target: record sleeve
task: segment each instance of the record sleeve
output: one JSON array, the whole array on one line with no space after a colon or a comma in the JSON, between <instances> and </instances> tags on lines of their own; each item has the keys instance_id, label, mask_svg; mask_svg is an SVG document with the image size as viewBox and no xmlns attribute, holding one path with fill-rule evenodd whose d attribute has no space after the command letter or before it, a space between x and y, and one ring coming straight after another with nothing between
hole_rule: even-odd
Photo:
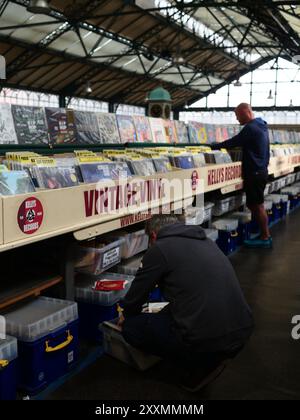
<instances>
[{"instance_id":1,"label":"record sleeve","mask_svg":"<svg viewBox=\"0 0 300 420\"><path fill-rule=\"evenodd\" d=\"M215 125L209 124L206 125L207 135L207 140L208 144L212 144L216 142Z\"/></svg>"},{"instance_id":2,"label":"record sleeve","mask_svg":"<svg viewBox=\"0 0 300 420\"><path fill-rule=\"evenodd\" d=\"M160 173L164 173L168 172L172 170L169 160L167 157L162 157L158 158L153 158L153 161L156 172Z\"/></svg>"},{"instance_id":3,"label":"record sleeve","mask_svg":"<svg viewBox=\"0 0 300 420\"><path fill-rule=\"evenodd\" d=\"M78 181L75 168L65 167L36 167L32 168L32 172L36 174L36 178L39 188L50 189L54 189L72 187L78 185Z\"/></svg>"},{"instance_id":4,"label":"record sleeve","mask_svg":"<svg viewBox=\"0 0 300 420\"><path fill-rule=\"evenodd\" d=\"M174 159L176 167L183 169L188 169L195 168L194 160L192 155L182 155L180 156L175 156Z\"/></svg>"},{"instance_id":5,"label":"record sleeve","mask_svg":"<svg viewBox=\"0 0 300 420\"><path fill-rule=\"evenodd\" d=\"M149 143L153 141L150 125L148 117L144 116L133 116L134 126L135 124L137 142L144 143Z\"/></svg>"},{"instance_id":6,"label":"record sleeve","mask_svg":"<svg viewBox=\"0 0 300 420\"><path fill-rule=\"evenodd\" d=\"M121 115L117 115L117 120L121 143L132 143L137 141L137 139L135 127L132 116Z\"/></svg>"},{"instance_id":7,"label":"record sleeve","mask_svg":"<svg viewBox=\"0 0 300 420\"><path fill-rule=\"evenodd\" d=\"M188 128L189 134L190 143L207 143L207 137L206 128L204 124L198 122L192 121L191 120L188 124Z\"/></svg>"},{"instance_id":8,"label":"record sleeve","mask_svg":"<svg viewBox=\"0 0 300 420\"><path fill-rule=\"evenodd\" d=\"M91 112L75 111L74 112L74 116L76 131L77 144L100 144L102 143L100 135L96 113Z\"/></svg>"},{"instance_id":9,"label":"record sleeve","mask_svg":"<svg viewBox=\"0 0 300 420\"><path fill-rule=\"evenodd\" d=\"M18 143L17 136L15 129L14 122L12 114L11 107L9 104L0 104L0 144L16 144Z\"/></svg>"},{"instance_id":10,"label":"record sleeve","mask_svg":"<svg viewBox=\"0 0 300 420\"><path fill-rule=\"evenodd\" d=\"M33 183L29 175L26 171L2 171L0 174L0 195L8 196L9 195L25 194L27 193L34 192L35 190Z\"/></svg>"},{"instance_id":11,"label":"record sleeve","mask_svg":"<svg viewBox=\"0 0 300 420\"><path fill-rule=\"evenodd\" d=\"M227 131L228 137L227 137L228 139L234 137L235 135L235 130L233 126L227 126Z\"/></svg>"},{"instance_id":12,"label":"record sleeve","mask_svg":"<svg viewBox=\"0 0 300 420\"><path fill-rule=\"evenodd\" d=\"M132 171L135 175L144 176L150 176L156 173L156 171L152 159L144 159L140 160L130 161L130 166L131 164Z\"/></svg>"},{"instance_id":13,"label":"record sleeve","mask_svg":"<svg viewBox=\"0 0 300 420\"><path fill-rule=\"evenodd\" d=\"M79 164L83 180L86 183L96 183L103 180L116 180L119 178L127 178L131 177L131 173L128 166L126 162L105 162L101 163L97 163Z\"/></svg>"},{"instance_id":14,"label":"record sleeve","mask_svg":"<svg viewBox=\"0 0 300 420\"><path fill-rule=\"evenodd\" d=\"M218 143L223 141L223 136L222 127L220 126L215 126L215 130L216 142Z\"/></svg>"},{"instance_id":15,"label":"record sleeve","mask_svg":"<svg viewBox=\"0 0 300 420\"><path fill-rule=\"evenodd\" d=\"M101 141L104 144L109 144L111 143L116 144L121 143L117 122L115 114L107 113L96 113L96 114Z\"/></svg>"},{"instance_id":16,"label":"record sleeve","mask_svg":"<svg viewBox=\"0 0 300 420\"><path fill-rule=\"evenodd\" d=\"M181 143L189 143L188 130L186 124L182 121L174 121L176 129L178 142Z\"/></svg>"},{"instance_id":17,"label":"record sleeve","mask_svg":"<svg viewBox=\"0 0 300 420\"><path fill-rule=\"evenodd\" d=\"M39 107L12 105L12 113L14 121L15 128L19 144L48 144L49 142L48 128L46 122L45 114L43 108Z\"/></svg>"},{"instance_id":18,"label":"record sleeve","mask_svg":"<svg viewBox=\"0 0 300 420\"><path fill-rule=\"evenodd\" d=\"M73 119L74 118L70 118L70 109L68 112L63 108L45 108L46 117L48 128L50 140L51 144L55 145L62 144L70 144L75 143L76 139L75 134L75 127Z\"/></svg>"},{"instance_id":19,"label":"record sleeve","mask_svg":"<svg viewBox=\"0 0 300 420\"><path fill-rule=\"evenodd\" d=\"M162 119L160 118L156 118L150 117L149 119L152 135L154 144L155 143L166 143L167 141L165 134L164 124Z\"/></svg>"},{"instance_id":20,"label":"record sleeve","mask_svg":"<svg viewBox=\"0 0 300 420\"><path fill-rule=\"evenodd\" d=\"M196 168L205 166L206 162L205 163L205 158L203 153L196 153L198 154L193 154L193 158L194 162Z\"/></svg>"},{"instance_id":21,"label":"record sleeve","mask_svg":"<svg viewBox=\"0 0 300 420\"><path fill-rule=\"evenodd\" d=\"M165 135L168 143L176 143L178 142L177 135L174 122L170 120L163 120L165 132Z\"/></svg>"}]
</instances>

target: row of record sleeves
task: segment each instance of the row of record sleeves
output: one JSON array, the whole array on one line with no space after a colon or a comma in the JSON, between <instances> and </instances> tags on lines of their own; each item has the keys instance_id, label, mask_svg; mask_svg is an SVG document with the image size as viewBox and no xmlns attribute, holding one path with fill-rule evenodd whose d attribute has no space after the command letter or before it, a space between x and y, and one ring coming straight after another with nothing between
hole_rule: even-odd
<instances>
[{"instance_id":1,"label":"row of record sleeves","mask_svg":"<svg viewBox=\"0 0 300 420\"><path fill-rule=\"evenodd\" d=\"M24 145L60 145L65 144L90 145L136 143L173 143L210 144L228 139L239 133L241 128L237 125L222 125L204 124L199 122L191 121L187 124L182 121L174 121L142 116L130 116L107 113L81 111L61 108L49 108L4 104L0 104L0 144L5 145L15 144ZM287 144L292 143L300 143L300 133L289 131L269 130L271 143Z\"/></svg>"},{"instance_id":2,"label":"row of record sleeves","mask_svg":"<svg viewBox=\"0 0 300 420\"><path fill-rule=\"evenodd\" d=\"M201 153L192 153L187 151L179 154L168 153L159 155L155 157L145 154L138 157L132 153L131 155L117 155L113 156L109 159L102 156L105 160L96 162L89 162L87 158L77 158L73 156L51 158L42 165L30 165L12 162L8 160L4 160L2 165L0 165L0 195L11 195L22 194L32 192L38 189L54 189L72 187L84 183L96 183L100 181L111 180L127 179L133 176L149 176L159 173L164 173L178 169L190 169L200 167L207 164L230 163L231 161L230 155L226 152L218 151L209 151Z\"/></svg>"}]
</instances>

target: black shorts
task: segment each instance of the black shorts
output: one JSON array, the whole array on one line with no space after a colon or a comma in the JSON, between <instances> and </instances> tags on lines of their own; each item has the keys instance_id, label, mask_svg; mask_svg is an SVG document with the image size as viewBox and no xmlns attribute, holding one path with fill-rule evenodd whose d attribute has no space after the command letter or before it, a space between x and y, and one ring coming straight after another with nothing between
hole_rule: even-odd
<instances>
[{"instance_id":1,"label":"black shorts","mask_svg":"<svg viewBox=\"0 0 300 420\"><path fill-rule=\"evenodd\" d=\"M246 195L246 204L248 205L263 204L264 202L264 193L268 178L268 174L253 174L255 175L248 176L244 178L244 188Z\"/></svg>"}]
</instances>

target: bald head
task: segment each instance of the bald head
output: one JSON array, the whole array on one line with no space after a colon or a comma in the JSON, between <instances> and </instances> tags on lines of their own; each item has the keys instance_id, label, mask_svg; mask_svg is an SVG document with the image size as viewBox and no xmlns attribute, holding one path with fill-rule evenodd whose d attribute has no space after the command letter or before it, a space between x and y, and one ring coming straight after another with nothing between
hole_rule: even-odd
<instances>
[{"instance_id":1,"label":"bald head","mask_svg":"<svg viewBox=\"0 0 300 420\"><path fill-rule=\"evenodd\" d=\"M238 105L235 110L236 117L240 124L243 125L247 124L255 118L253 111L250 104L244 103L242 103Z\"/></svg>"}]
</instances>

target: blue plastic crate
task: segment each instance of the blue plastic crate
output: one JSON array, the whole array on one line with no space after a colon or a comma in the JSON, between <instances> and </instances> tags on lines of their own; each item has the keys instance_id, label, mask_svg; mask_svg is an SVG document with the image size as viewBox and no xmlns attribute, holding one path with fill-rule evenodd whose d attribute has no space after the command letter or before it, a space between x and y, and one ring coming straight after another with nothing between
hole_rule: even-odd
<instances>
[{"instance_id":1,"label":"blue plastic crate","mask_svg":"<svg viewBox=\"0 0 300 420\"><path fill-rule=\"evenodd\" d=\"M244 241L250 239L251 231L251 222L247 223L240 223L238 227L237 233L238 233L237 241L237 245L242 245Z\"/></svg>"},{"instance_id":2,"label":"blue plastic crate","mask_svg":"<svg viewBox=\"0 0 300 420\"><path fill-rule=\"evenodd\" d=\"M256 220L252 220L250 223L250 232L253 234L259 233L260 231L259 225L258 224Z\"/></svg>"},{"instance_id":3,"label":"blue plastic crate","mask_svg":"<svg viewBox=\"0 0 300 420\"><path fill-rule=\"evenodd\" d=\"M84 338L90 341L95 342L101 343L103 340L103 335L98 325L105 321L109 321L116 318L118 315L117 309L117 305L115 304L111 306L103 306L98 304L92 303L82 302L78 302L79 322L79 333L80 337Z\"/></svg>"},{"instance_id":4,"label":"blue plastic crate","mask_svg":"<svg viewBox=\"0 0 300 420\"><path fill-rule=\"evenodd\" d=\"M4 338L0 336L0 400L16 400L17 378L17 358L18 354L17 343L17 338L7 335L6 334Z\"/></svg>"},{"instance_id":5,"label":"blue plastic crate","mask_svg":"<svg viewBox=\"0 0 300 420\"><path fill-rule=\"evenodd\" d=\"M280 217L282 218L286 217L288 210L288 202L282 202L281 205L280 213Z\"/></svg>"},{"instance_id":6,"label":"blue plastic crate","mask_svg":"<svg viewBox=\"0 0 300 420\"><path fill-rule=\"evenodd\" d=\"M8 366L0 367L0 400L15 400L16 398L17 380L17 359L8 362Z\"/></svg>"},{"instance_id":7,"label":"blue plastic crate","mask_svg":"<svg viewBox=\"0 0 300 420\"><path fill-rule=\"evenodd\" d=\"M53 381L69 372L74 366L78 358L78 319L33 342L18 341L18 387L26 391L30 394L35 394L47 386Z\"/></svg>"},{"instance_id":8,"label":"blue plastic crate","mask_svg":"<svg viewBox=\"0 0 300 420\"><path fill-rule=\"evenodd\" d=\"M273 213L273 222L275 222L281 219L282 218L281 213L282 215L282 203L275 204L274 202L272 209Z\"/></svg>"},{"instance_id":9,"label":"blue plastic crate","mask_svg":"<svg viewBox=\"0 0 300 420\"><path fill-rule=\"evenodd\" d=\"M217 241L216 242L219 247L223 252L226 256L233 252L237 249L238 241L238 232L236 231L227 231L219 230L218 237Z\"/></svg>"},{"instance_id":10,"label":"blue plastic crate","mask_svg":"<svg viewBox=\"0 0 300 420\"><path fill-rule=\"evenodd\" d=\"M300 203L300 196L298 195L289 195L290 203L290 209L292 210L296 208Z\"/></svg>"},{"instance_id":11,"label":"blue plastic crate","mask_svg":"<svg viewBox=\"0 0 300 420\"><path fill-rule=\"evenodd\" d=\"M273 209L269 209L271 210L267 210L268 220L268 224L271 225L274 221L274 216Z\"/></svg>"}]
</instances>

